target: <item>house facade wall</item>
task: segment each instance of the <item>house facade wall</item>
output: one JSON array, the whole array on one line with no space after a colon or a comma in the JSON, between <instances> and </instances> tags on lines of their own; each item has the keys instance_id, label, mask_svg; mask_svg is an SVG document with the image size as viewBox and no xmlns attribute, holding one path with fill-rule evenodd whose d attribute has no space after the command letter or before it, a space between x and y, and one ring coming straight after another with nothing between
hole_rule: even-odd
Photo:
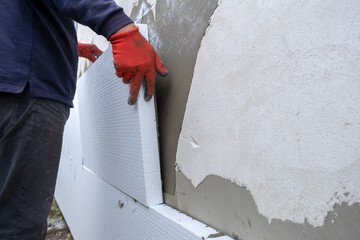
<instances>
[{"instance_id":1,"label":"house facade wall","mask_svg":"<svg viewBox=\"0 0 360 240\"><path fill-rule=\"evenodd\" d=\"M230 0L210 1L190 0L170 1L117 1L133 19L149 25L150 41L161 57L169 71L169 77L157 81L157 96L160 151L164 194L166 203L202 221L236 239L355 239L360 235L360 187L359 183L360 163L360 40L360 3L354 0L343 2L334 0L328 1L240 1ZM98 37L85 27L79 26L79 41L92 42L105 49L109 44L105 39ZM81 60L79 72L83 71L88 63Z\"/></svg>"}]
</instances>

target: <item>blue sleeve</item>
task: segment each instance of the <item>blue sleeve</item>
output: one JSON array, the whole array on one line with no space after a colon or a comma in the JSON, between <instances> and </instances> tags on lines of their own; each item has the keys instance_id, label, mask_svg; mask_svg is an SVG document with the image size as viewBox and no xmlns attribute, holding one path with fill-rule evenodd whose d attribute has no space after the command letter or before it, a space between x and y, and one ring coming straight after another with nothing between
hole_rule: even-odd
<instances>
[{"instance_id":1,"label":"blue sleeve","mask_svg":"<svg viewBox=\"0 0 360 240\"><path fill-rule=\"evenodd\" d=\"M70 18L80 23L89 27L98 34L105 36L108 40L116 31L125 26L133 22L124 12L122 8L115 3L114 0L42 0L47 6L62 15Z\"/></svg>"}]
</instances>

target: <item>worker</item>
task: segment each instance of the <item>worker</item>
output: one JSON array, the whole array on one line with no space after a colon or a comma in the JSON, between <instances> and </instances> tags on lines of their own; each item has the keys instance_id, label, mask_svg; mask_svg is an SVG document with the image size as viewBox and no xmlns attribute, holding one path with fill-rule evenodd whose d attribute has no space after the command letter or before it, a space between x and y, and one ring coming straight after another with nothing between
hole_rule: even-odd
<instances>
[{"instance_id":1,"label":"worker","mask_svg":"<svg viewBox=\"0 0 360 240\"><path fill-rule=\"evenodd\" d=\"M162 62L150 44L141 34L132 21L113 0L12 0L10 1L0 1L0 148L0 240L36 240L45 239L47 228L47 218L52 202L59 162L64 127L69 115L69 108L73 106L72 100L75 92L78 55L78 45L73 20L88 26L98 34L102 35L111 41L116 75L123 78L123 83L131 83L128 103L135 104L143 77L148 87L147 101L151 99L155 85L155 71L164 77L168 74Z\"/></svg>"}]
</instances>

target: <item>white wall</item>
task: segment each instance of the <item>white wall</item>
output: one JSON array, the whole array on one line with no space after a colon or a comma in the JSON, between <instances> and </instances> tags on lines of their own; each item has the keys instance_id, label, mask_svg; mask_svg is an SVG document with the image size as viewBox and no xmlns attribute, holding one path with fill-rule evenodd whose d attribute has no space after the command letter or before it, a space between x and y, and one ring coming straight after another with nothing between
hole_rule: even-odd
<instances>
[{"instance_id":1,"label":"white wall","mask_svg":"<svg viewBox=\"0 0 360 240\"><path fill-rule=\"evenodd\" d=\"M177 152L177 167L196 187L209 175L221 176L249 189L255 200L259 212L269 219L289 220L296 223L304 223L305 219L314 226L323 226L324 219L336 203L346 202L350 205L360 201L360 17L360 2L356 0L343 1L297 0L282 1L278 0L254 1L220 0L203 41L198 56Z\"/></svg>"}]
</instances>

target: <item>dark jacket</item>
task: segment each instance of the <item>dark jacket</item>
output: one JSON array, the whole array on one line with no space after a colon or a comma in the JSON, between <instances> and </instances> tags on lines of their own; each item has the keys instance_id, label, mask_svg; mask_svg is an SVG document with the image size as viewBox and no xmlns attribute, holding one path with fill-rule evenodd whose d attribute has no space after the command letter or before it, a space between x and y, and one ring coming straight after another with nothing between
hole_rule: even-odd
<instances>
[{"instance_id":1,"label":"dark jacket","mask_svg":"<svg viewBox=\"0 0 360 240\"><path fill-rule=\"evenodd\" d=\"M48 98L63 102L71 106L75 91L78 56L77 40L73 20L88 26L97 33L108 38L119 29L132 22L119 6L112 0L0 0L0 92L20 93L29 82L30 96Z\"/></svg>"}]
</instances>

